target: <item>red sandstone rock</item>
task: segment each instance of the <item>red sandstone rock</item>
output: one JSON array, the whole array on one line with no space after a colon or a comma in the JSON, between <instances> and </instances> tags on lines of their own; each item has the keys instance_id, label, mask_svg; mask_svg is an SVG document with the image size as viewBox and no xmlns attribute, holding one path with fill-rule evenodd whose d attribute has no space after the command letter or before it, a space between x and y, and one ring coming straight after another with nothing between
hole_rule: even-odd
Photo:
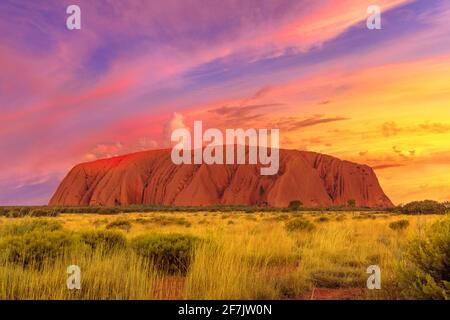
<instances>
[{"instance_id":1,"label":"red sandstone rock","mask_svg":"<svg viewBox=\"0 0 450 320\"><path fill-rule=\"evenodd\" d=\"M280 150L280 170L276 176L260 176L260 165L173 165L170 156L170 150L153 150L80 164L75 166L63 180L48 205L105 205L109 206L137 204L190 205L258 205L265 204L275 207L285 207L293 200L300 200L305 207L311 207L347 204L348 200L355 200L357 206L378 207L392 207L392 203L382 190L373 169L368 166L340 160L331 156L310 152L291 150Z\"/></svg>"}]
</instances>

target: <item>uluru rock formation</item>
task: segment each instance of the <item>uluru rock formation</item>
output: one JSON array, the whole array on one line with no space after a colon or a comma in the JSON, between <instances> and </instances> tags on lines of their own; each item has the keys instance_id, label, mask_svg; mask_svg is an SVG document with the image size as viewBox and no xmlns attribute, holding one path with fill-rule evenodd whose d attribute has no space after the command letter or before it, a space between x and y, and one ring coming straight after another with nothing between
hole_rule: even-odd
<instances>
[{"instance_id":1,"label":"uluru rock formation","mask_svg":"<svg viewBox=\"0 0 450 320\"><path fill-rule=\"evenodd\" d=\"M48 205L104 205L109 206L134 204L191 205L266 205L276 207L285 207L293 200L300 200L305 207L344 205L350 200L355 200L357 206L390 208L393 204L383 191L372 168L318 153L293 150L280 150L280 168L277 175L269 176L260 175L260 165L207 165L173 164L170 157L171 149L140 152L76 165L63 180Z\"/></svg>"}]
</instances>

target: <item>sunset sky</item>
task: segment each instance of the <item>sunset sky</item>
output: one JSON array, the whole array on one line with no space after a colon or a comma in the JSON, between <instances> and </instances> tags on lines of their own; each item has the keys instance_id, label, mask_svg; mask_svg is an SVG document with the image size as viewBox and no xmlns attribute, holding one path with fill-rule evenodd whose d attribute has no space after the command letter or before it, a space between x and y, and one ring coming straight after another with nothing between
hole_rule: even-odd
<instances>
[{"instance_id":1,"label":"sunset sky","mask_svg":"<svg viewBox=\"0 0 450 320\"><path fill-rule=\"evenodd\" d=\"M33 1L1 0L0 9L0 205L46 204L64 175L77 163L137 151L170 147L170 132L177 127L192 127L194 120L203 120L204 127L227 128L279 128L281 148L316 151L374 167L385 192L395 204L424 199L450 200L450 4L448 0L341 0L268 0L60 1ZM66 6L77 3L81 8L82 29L70 31L66 28ZM378 3L382 10L382 30L370 30L366 28L367 6Z\"/></svg>"}]
</instances>

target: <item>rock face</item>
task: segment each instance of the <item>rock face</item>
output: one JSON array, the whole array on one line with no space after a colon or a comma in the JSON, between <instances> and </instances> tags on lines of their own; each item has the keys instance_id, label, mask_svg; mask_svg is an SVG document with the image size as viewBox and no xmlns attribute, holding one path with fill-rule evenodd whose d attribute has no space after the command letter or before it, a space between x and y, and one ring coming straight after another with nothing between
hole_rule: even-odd
<instances>
[{"instance_id":1,"label":"rock face","mask_svg":"<svg viewBox=\"0 0 450 320\"><path fill-rule=\"evenodd\" d=\"M186 164L178 165L173 164L170 157L170 149L147 151L106 159L76 165L63 180L48 205L105 205L109 206L136 204L189 205L266 205L276 207L285 207L293 200L299 200L307 207L329 206L346 204L350 200L355 200L357 206L378 207L392 207L392 203L384 193L373 170L368 166L340 160L331 156L310 152L291 150L280 150L280 168L277 175L269 176L260 175L260 165L190 165Z\"/></svg>"}]
</instances>

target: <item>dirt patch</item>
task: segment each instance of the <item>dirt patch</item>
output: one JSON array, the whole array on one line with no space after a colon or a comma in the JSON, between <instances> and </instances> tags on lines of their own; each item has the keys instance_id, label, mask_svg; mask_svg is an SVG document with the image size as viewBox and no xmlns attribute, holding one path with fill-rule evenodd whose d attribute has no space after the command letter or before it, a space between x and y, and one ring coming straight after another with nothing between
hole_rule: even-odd
<instances>
[{"instance_id":1,"label":"dirt patch","mask_svg":"<svg viewBox=\"0 0 450 320\"><path fill-rule=\"evenodd\" d=\"M299 297L299 300L363 300L367 299L367 289L357 288L330 289L326 288L314 288L313 290L305 293Z\"/></svg>"},{"instance_id":2,"label":"dirt patch","mask_svg":"<svg viewBox=\"0 0 450 320\"><path fill-rule=\"evenodd\" d=\"M154 291L155 295L157 299L170 300L179 300L183 299L185 282L186 278L181 276L167 276L157 281Z\"/></svg>"}]
</instances>

